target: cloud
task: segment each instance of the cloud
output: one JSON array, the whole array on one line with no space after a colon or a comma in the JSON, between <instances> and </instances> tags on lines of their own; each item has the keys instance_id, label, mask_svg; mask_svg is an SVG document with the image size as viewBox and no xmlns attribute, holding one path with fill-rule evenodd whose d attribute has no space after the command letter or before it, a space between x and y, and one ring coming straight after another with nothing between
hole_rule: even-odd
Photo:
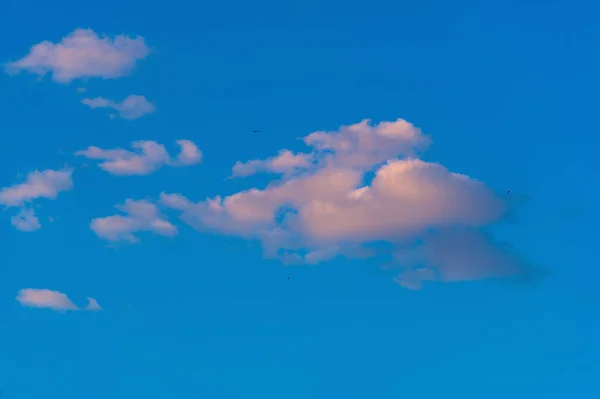
<instances>
[{"instance_id":1,"label":"cloud","mask_svg":"<svg viewBox=\"0 0 600 399\"><path fill-rule=\"evenodd\" d=\"M56 199L60 192L71 190L73 186L71 169L58 170L33 171L28 174L24 182L20 183L0 189L0 204L8 208L19 207L21 208L19 213L11 217L11 224L18 230L25 232L34 232L42 227L32 208L26 208L25 204L30 203L39 198Z\"/></svg>"},{"instance_id":2,"label":"cloud","mask_svg":"<svg viewBox=\"0 0 600 399\"><path fill-rule=\"evenodd\" d=\"M29 288L25 289L21 289L15 299L24 306L38 308L46 308L58 311L75 311L79 310L96 311L103 310L94 298L88 298L88 305L83 309L78 307L70 300L66 294L60 292L47 289L38 289Z\"/></svg>"},{"instance_id":3,"label":"cloud","mask_svg":"<svg viewBox=\"0 0 600 399\"><path fill-rule=\"evenodd\" d=\"M85 150L76 152L75 155L79 156L83 156L89 159L94 159L105 160L99 164L99 167L110 174L122 176L131 175L147 175L166 165L175 167L191 165L200 163L202 158L201 153L194 143L188 140L178 140L177 143L180 147L180 153L173 161L164 146L154 141L137 141L132 143L132 148L138 151L130 151L119 148L108 150L101 149L92 145Z\"/></svg>"},{"instance_id":4,"label":"cloud","mask_svg":"<svg viewBox=\"0 0 600 399\"><path fill-rule=\"evenodd\" d=\"M432 281L453 282L474 280L494 277L498 278L519 275L523 274L523 266L529 263L512 246L497 242L488 234L477 230L461 227L433 232L429 232L416 247L397 251L394 256L406 267L394 280L399 284L410 289L420 289L424 281ZM539 269L529 267L528 274L532 278L539 273ZM406 256L408 249L410 256Z\"/></svg>"},{"instance_id":5,"label":"cloud","mask_svg":"<svg viewBox=\"0 0 600 399\"><path fill-rule=\"evenodd\" d=\"M35 45L30 49L29 53L20 60L6 64L4 69L10 74L25 71L42 76L51 71L53 81L60 83L68 83L76 79L97 77L106 79L122 77L130 73L138 61L147 57L151 51L142 37L131 38L125 35L118 35L114 39L99 36L92 29L77 29L57 43L45 41Z\"/></svg>"},{"instance_id":6,"label":"cloud","mask_svg":"<svg viewBox=\"0 0 600 399\"><path fill-rule=\"evenodd\" d=\"M246 162L238 162L233 166L232 175L236 177L246 177L261 172L265 172L283 174L287 174L303 168L308 167L311 163L311 156L308 154L295 154L288 150L281 150L277 156L264 160L253 160Z\"/></svg>"},{"instance_id":7,"label":"cloud","mask_svg":"<svg viewBox=\"0 0 600 399\"><path fill-rule=\"evenodd\" d=\"M264 189L252 188L223 197L217 196L195 203L179 193L162 193L159 200L162 205L178 212L182 221L201 231L210 231L262 241L265 256L278 258L287 263L318 263L338 257L375 257L402 269L396 278L397 283L410 288L419 288L424 281L448 282L528 274L531 266L517 254L492 240L482 231L505 216L508 207L504 200L482 182L468 176L450 171L441 164L422 160L419 155L432 143L430 138L408 122L399 120L374 124L367 120L340 128L333 132L317 131L303 138L310 151L296 154L284 149L272 158L235 164L233 174L239 176L265 171L279 174Z\"/></svg>"},{"instance_id":8,"label":"cloud","mask_svg":"<svg viewBox=\"0 0 600 399\"><path fill-rule=\"evenodd\" d=\"M11 217L11 224L18 230L26 232L31 232L40 229L41 227L39 220L35 215L33 209L22 209L18 215Z\"/></svg>"},{"instance_id":9,"label":"cloud","mask_svg":"<svg viewBox=\"0 0 600 399\"><path fill-rule=\"evenodd\" d=\"M127 120L133 120L156 111L156 107L143 96L137 95L130 95L119 103L100 97L83 99L82 103L93 109L100 108L106 108L113 109L119 112L120 117Z\"/></svg>"},{"instance_id":10,"label":"cloud","mask_svg":"<svg viewBox=\"0 0 600 399\"><path fill-rule=\"evenodd\" d=\"M57 170L34 171L30 172L24 182L0 189L0 204L9 207L22 206L25 202L29 202L38 198L43 198L56 199L60 192L71 190L73 186L71 169Z\"/></svg>"},{"instance_id":11,"label":"cloud","mask_svg":"<svg viewBox=\"0 0 600 399\"><path fill-rule=\"evenodd\" d=\"M124 241L131 243L136 243L140 239L134 234L138 232L151 232L155 234L166 236L173 236L177 234L177 228L162 216L155 205L148 201L142 200L136 201L128 199L123 205L118 205L115 207L126 215L115 215L93 219L90 225L91 229L102 239L113 242Z\"/></svg>"},{"instance_id":12,"label":"cloud","mask_svg":"<svg viewBox=\"0 0 600 399\"><path fill-rule=\"evenodd\" d=\"M87 300L88 300L88 304L85 308L85 310L92 311L99 311L103 310L102 308L94 298L88 297Z\"/></svg>"}]
</instances>

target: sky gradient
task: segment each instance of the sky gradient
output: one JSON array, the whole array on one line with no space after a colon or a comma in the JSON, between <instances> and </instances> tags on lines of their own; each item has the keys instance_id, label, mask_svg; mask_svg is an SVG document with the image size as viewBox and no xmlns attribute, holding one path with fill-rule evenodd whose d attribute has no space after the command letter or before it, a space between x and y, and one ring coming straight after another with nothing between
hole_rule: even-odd
<instances>
[{"instance_id":1,"label":"sky gradient","mask_svg":"<svg viewBox=\"0 0 600 399\"><path fill-rule=\"evenodd\" d=\"M600 169L595 153L600 30L593 18L600 10L593 2L470 1L450 2L241 2L198 4L176 0L165 4L110 0L96 4L7 0L0 4L0 110L0 389L4 399L63 398L323 398L598 398L600 281L594 247L600 196L595 171Z\"/></svg>"}]
</instances>

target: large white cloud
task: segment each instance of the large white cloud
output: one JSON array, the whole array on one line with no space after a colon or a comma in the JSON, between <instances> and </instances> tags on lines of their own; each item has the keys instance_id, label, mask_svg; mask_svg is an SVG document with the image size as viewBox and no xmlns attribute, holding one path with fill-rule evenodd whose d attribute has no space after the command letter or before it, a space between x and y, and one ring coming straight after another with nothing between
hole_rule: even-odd
<instances>
[{"instance_id":1,"label":"large white cloud","mask_svg":"<svg viewBox=\"0 0 600 399\"><path fill-rule=\"evenodd\" d=\"M151 232L155 234L166 236L173 236L177 234L177 228L162 216L155 205L148 201L142 200L138 201L128 200L122 205L118 205L115 207L126 215L115 215L93 219L90 225L91 229L101 238L105 240L114 242L121 241L126 241L132 243L138 242L139 238L135 234L139 232Z\"/></svg>"},{"instance_id":2,"label":"large white cloud","mask_svg":"<svg viewBox=\"0 0 600 399\"><path fill-rule=\"evenodd\" d=\"M45 308L60 311L75 311L79 310L96 311L103 310L94 298L88 298L88 305L84 308L80 308L72 302L66 294L60 292L47 289L39 289L27 288L20 290L16 298L16 300L24 306L38 308Z\"/></svg>"},{"instance_id":3,"label":"large white cloud","mask_svg":"<svg viewBox=\"0 0 600 399\"><path fill-rule=\"evenodd\" d=\"M37 230L41 227L39 220L35 214L33 208L27 208L27 205L40 198L52 199L56 199L60 192L71 190L73 186L72 175L72 169L65 169L63 170L55 170L33 171L28 174L24 182L16 184L0 189L0 205L10 208L21 208L18 214L11 217L11 223L16 229L26 232L31 232Z\"/></svg>"},{"instance_id":4,"label":"large white cloud","mask_svg":"<svg viewBox=\"0 0 600 399\"><path fill-rule=\"evenodd\" d=\"M11 74L25 71L42 76L51 71L53 80L60 83L68 83L76 79L97 77L106 79L124 76L130 73L138 61L147 57L151 51L141 36L133 38L125 35L119 35L112 39L108 37L101 37L90 29L77 29L57 43L45 41L35 45L30 49L29 53L19 60L5 64L5 70Z\"/></svg>"},{"instance_id":5,"label":"large white cloud","mask_svg":"<svg viewBox=\"0 0 600 399\"><path fill-rule=\"evenodd\" d=\"M82 100L82 103L93 109L100 108L107 108L112 109L118 112L120 117L127 120L133 120L156 111L155 105L149 101L144 96L136 95L130 95L121 102L117 102L103 98L104 97L88 98Z\"/></svg>"},{"instance_id":6,"label":"large white cloud","mask_svg":"<svg viewBox=\"0 0 600 399\"><path fill-rule=\"evenodd\" d=\"M98 166L110 174L123 176L130 175L146 175L151 173L165 165L176 167L198 164L202 161L202 153L192 141L186 140L179 140L175 142L180 146L180 151L176 158L173 160L163 145L153 141L138 141L132 143L132 148L137 151L130 151L119 148L106 150L93 146L88 147L86 150L77 151L75 155L93 159L104 160Z\"/></svg>"},{"instance_id":7,"label":"large white cloud","mask_svg":"<svg viewBox=\"0 0 600 399\"><path fill-rule=\"evenodd\" d=\"M372 125L368 120L341 128L334 132L315 132L305 137L304 141L310 148L309 152L296 154L284 149L271 159L236 163L232 174L239 177L259 172L268 172L280 174L266 188L254 188L223 197L219 196L195 203L181 194L162 193L159 202L163 206L179 212L182 220L198 229L260 240L263 244L266 256L277 257L287 262L317 263L340 255L348 257L382 255L382 249L373 251L371 247L378 243L388 243L383 253L403 268L396 281L407 287L417 288L425 280L450 281L506 276L525 272L526 266L519 257L500 248L479 230L501 219L506 211L506 203L483 183L470 177L450 171L442 165L420 159L418 155L430 145L431 139L405 120L399 120Z\"/></svg>"}]
</instances>

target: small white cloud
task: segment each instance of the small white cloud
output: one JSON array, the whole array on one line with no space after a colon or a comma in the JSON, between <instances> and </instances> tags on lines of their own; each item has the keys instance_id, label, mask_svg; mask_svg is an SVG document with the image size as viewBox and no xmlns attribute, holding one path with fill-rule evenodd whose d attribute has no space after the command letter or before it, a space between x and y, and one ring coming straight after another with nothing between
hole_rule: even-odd
<instances>
[{"instance_id":1,"label":"small white cloud","mask_svg":"<svg viewBox=\"0 0 600 399\"><path fill-rule=\"evenodd\" d=\"M0 189L0 205L11 207L20 206L24 203L39 198L57 199L58 193L72 189L73 184L72 179L72 169L56 170L34 171L30 172L24 182Z\"/></svg>"},{"instance_id":2,"label":"small white cloud","mask_svg":"<svg viewBox=\"0 0 600 399\"><path fill-rule=\"evenodd\" d=\"M28 174L24 182L0 189L0 205L7 207L21 207L20 212L16 215L11 217L11 224L20 231L29 232L35 231L41 228L39 220L35 214L33 209L24 208L24 205L40 198L52 199L56 199L60 192L71 190L73 186L71 169L64 170L55 170L33 171Z\"/></svg>"},{"instance_id":3,"label":"small white cloud","mask_svg":"<svg viewBox=\"0 0 600 399\"><path fill-rule=\"evenodd\" d=\"M94 146L91 146L84 150L76 152L75 155L79 156L83 156L89 159L94 159L105 160L98 166L110 174L123 176L130 175L146 175L155 171L165 165L170 165L175 167L196 164L201 162L201 154L199 150L191 141L185 140L179 140L178 143L181 148L180 155L173 161L164 146L153 141L139 141L132 143L132 148L138 151L130 151L119 148L108 150L104 150Z\"/></svg>"},{"instance_id":4,"label":"small white cloud","mask_svg":"<svg viewBox=\"0 0 600 399\"><path fill-rule=\"evenodd\" d=\"M113 109L119 112L120 117L127 120L133 120L156 111L155 105L147 100L144 96L138 95L130 95L119 103L101 97L82 99L82 103L93 109L100 108L106 108Z\"/></svg>"},{"instance_id":5,"label":"small white cloud","mask_svg":"<svg viewBox=\"0 0 600 399\"><path fill-rule=\"evenodd\" d=\"M131 243L135 243L140 240L134 233L146 231L165 236L173 236L177 234L177 228L162 216L155 205L148 201L142 200L136 201L129 199L123 204L115 207L126 215L115 215L93 219L89 227L102 239L113 242L123 241Z\"/></svg>"},{"instance_id":6,"label":"small white cloud","mask_svg":"<svg viewBox=\"0 0 600 399\"><path fill-rule=\"evenodd\" d=\"M191 140L177 140L176 142L180 147L180 152L173 164L179 166L193 165L201 163L202 159L202 153L195 144Z\"/></svg>"},{"instance_id":7,"label":"small white cloud","mask_svg":"<svg viewBox=\"0 0 600 399\"><path fill-rule=\"evenodd\" d=\"M264 160L253 160L246 162L237 162L232 169L232 173L234 177L246 177L261 172L266 172L284 174L288 174L300 170L308 168L311 164L312 160L311 154L295 154L288 150L281 150L277 156Z\"/></svg>"},{"instance_id":8,"label":"small white cloud","mask_svg":"<svg viewBox=\"0 0 600 399\"><path fill-rule=\"evenodd\" d=\"M66 294L60 292L47 289L38 289L29 288L25 289L21 289L15 299L24 306L38 308L45 308L63 312L66 311L77 311L81 310L88 311L99 311L103 310L94 298L88 297L88 305L84 308L80 308L72 302Z\"/></svg>"},{"instance_id":9,"label":"small white cloud","mask_svg":"<svg viewBox=\"0 0 600 399\"><path fill-rule=\"evenodd\" d=\"M102 308L94 298L88 297L88 304L85 308L85 310L92 311L99 311L103 310Z\"/></svg>"},{"instance_id":10,"label":"small white cloud","mask_svg":"<svg viewBox=\"0 0 600 399\"><path fill-rule=\"evenodd\" d=\"M56 291L45 289L35 289L29 288L20 290L16 299L19 302L24 306L28 307L47 308L60 311L79 310L79 308L70 300L66 294Z\"/></svg>"},{"instance_id":11,"label":"small white cloud","mask_svg":"<svg viewBox=\"0 0 600 399\"><path fill-rule=\"evenodd\" d=\"M31 232L40 229L41 227L39 220L35 215L33 209L22 209L19 213L11 218L11 224L18 230L26 232Z\"/></svg>"},{"instance_id":12,"label":"small white cloud","mask_svg":"<svg viewBox=\"0 0 600 399\"><path fill-rule=\"evenodd\" d=\"M147 57L151 51L142 37L131 38L125 35L118 35L114 39L98 36L92 29L77 29L57 43L46 41L34 45L26 56L19 60L5 65L5 70L10 74L26 71L42 76L49 72L53 73L51 78L58 83L68 83L76 79L89 78L117 78L129 74L133 69L138 61Z\"/></svg>"}]
</instances>

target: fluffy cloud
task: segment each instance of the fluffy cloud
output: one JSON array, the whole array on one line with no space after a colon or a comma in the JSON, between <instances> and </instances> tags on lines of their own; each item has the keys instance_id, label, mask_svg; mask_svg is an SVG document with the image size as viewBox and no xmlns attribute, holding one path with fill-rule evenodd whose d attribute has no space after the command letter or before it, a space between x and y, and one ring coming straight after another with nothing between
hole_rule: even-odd
<instances>
[{"instance_id":1,"label":"fluffy cloud","mask_svg":"<svg viewBox=\"0 0 600 399\"><path fill-rule=\"evenodd\" d=\"M99 36L90 29L77 29L57 43L46 41L34 45L26 56L19 60L5 65L5 70L11 74L25 71L42 76L51 71L53 80L60 83L68 83L75 79L96 77L108 79L121 77L130 73L135 66L137 61L144 59L150 54L150 50L142 37L131 38L125 35L118 35L114 39Z\"/></svg>"},{"instance_id":2,"label":"fluffy cloud","mask_svg":"<svg viewBox=\"0 0 600 399\"><path fill-rule=\"evenodd\" d=\"M73 186L71 169L55 170L33 171L28 174L24 182L0 189L0 205L7 207L21 207L20 212L11 218L11 224L20 231L29 232L37 230L41 227L39 220L35 215L33 209L26 209L25 204L40 198L56 199L60 192L71 190Z\"/></svg>"},{"instance_id":3,"label":"fluffy cloud","mask_svg":"<svg viewBox=\"0 0 600 399\"><path fill-rule=\"evenodd\" d=\"M40 229L41 227L39 220L32 209L22 209L19 213L11 218L11 223L16 229L21 231L28 232L34 231Z\"/></svg>"},{"instance_id":4,"label":"fluffy cloud","mask_svg":"<svg viewBox=\"0 0 600 399\"><path fill-rule=\"evenodd\" d=\"M76 152L75 155L92 159L105 160L98 166L110 174L123 176L128 175L146 175L151 173L165 165L176 167L196 164L200 163L202 159L202 155L200 151L193 142L186 140L178 140L176 143L180 146L180 152L176 158L172 159L164 146L153 141L138 141L132 143L132 148L138 151L129 151L121 148L106 150L91 146L84 150Z\"/></svg>"},{"instance_id":5,"label":"fluffy cloud","mask_svg":"<svg viewBox=\"0 0 600 399\"><path fill-rule=\"evenodd\" d=\"M56 199L59 192L72 190L72 169L56 170L34 171L30 172L24 182L0 189L0 205L11 207L19 206L38 198L43 198Z\"/></svg>"},{"instance_id":6,"label":"fluffy cloud","mask_svg":"<svg viewBox=\"0 0 600 399\"><path fill-rule=\"evenodd\" d=\"M130 95L121 102L115 102L102 97L92 98L86 98L81 102L93 109L100 108L107 108L116 110L119 114L121 118L128 120L133 120L156 111L156 107L143 96L137 95Z\"/></svg>"},{"instance_id":7,"label":"fluffy cloud","mask_svg":"<svg viewBox=\"0 0 600 399\"><path fill-rule=\"evenodd\" d=\"M195 203L180 194L161 193L160 204L179 212L182 220L199 230L216 232L261 240L267 257L277 257L286 262L319 263L339 256L352 257L380 256L383 262L386 257L402 269L395 281L408 288L419 288L423 281L441 281L446 282L515 275L529 272L529 265L513 251L500 246L481 231L498 220L508 211L505 202L483 183L470 177L450 171L440 164L419 159L419 154L431 144L431 139L407 121L399 120L372 125L368 119L330 132L319 131L308 135L303 139L310 151L296 155L285 149L272 158L235 164L233 175L242 176L263 171L282 174L263 189L254 188L223 197L219 196Z\"/></svg>"},{"instance_id":8,"label":"fluffy cloud","mask_svg":"<svg viewBox=\"0 0 600 399\"><path fill-rule=\"evenodd\" d=\"M102 239L113 242L122 241L133 243L140 241L135 233L143 231L165 236L173 236L177 234L177 228L162 216L155 205L149 201L141 200L139 201L128 200L122 205L118 205L115 207L126 215L115 215L93 219L90 225L91 229Z\"/></svg>"},{"instance_id":9,"label":"fluffy cloud","mask_svg":"<svg viewBox=\"0 0 600 399\"><path fill-rule=\"evenodd\" d=\"M92 298L88 298L88 305L82 309L77 306L70 300L66 294L56 291L45 289L36 289L28 288L20 290L16 298L16 300L26 307L46 308L58 311L72 311L81 310L98 311L102 309L96 300Z\"/></svg>"}]
</instances>

